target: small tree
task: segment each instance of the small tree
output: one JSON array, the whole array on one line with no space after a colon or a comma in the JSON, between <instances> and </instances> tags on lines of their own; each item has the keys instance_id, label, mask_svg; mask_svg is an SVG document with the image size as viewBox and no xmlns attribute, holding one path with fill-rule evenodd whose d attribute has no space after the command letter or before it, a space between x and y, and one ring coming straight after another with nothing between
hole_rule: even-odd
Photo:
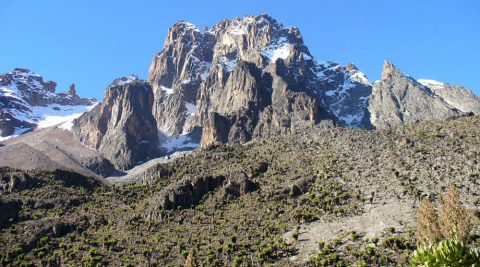
<instances>
[{"instance_id":1,"label":"small tree","mask_svg":"<svg viewBox=\"0 0 480 267\"><path fill-rule=\"evenodd\" d=\"M466 242L474 229L475 224L473 216L467 211L465 207L461 204L458 193L455 187L453 185L445 195L443 199L443 205L439 217L439 224L440 230L444 238L453 238L461 242Z\"/></svg>"},{"instance_id":2,"label":"small tree","mask_svg":"<svg viewBox=\"0 0 480 267\"><path fill-rule=\"evenodd\" d=\"M424 198L416 214L417 226L416 237L418 245L423 245L428 246L436 243L442 239L442 235L439 229L438 220L436 212L428 198Z\"/></svg>"},{"instance_id":3,"label":"small tree","mask_svg":"<svg viewBox=\"0 0 480 267\"><path fill-rule=\"evenodd\" d=\"M434 245L422 246L417 249L410 260L410 266L438 266L461 267L465 266L478 267L480 266L480 257L478 252L476 249L468 247L459 241L450 239L445 239Z\"/></svg>"}]
</instances>

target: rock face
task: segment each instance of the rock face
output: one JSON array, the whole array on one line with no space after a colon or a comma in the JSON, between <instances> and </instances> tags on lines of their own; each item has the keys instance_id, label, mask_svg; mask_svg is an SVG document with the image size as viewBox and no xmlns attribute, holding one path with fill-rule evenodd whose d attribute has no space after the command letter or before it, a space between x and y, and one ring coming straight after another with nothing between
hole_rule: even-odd
<instances>
[{"instance_id":1,"label":"rock face","mask_svg":"<svg viewBox=\"0 0 480 267\"><path fill-rule=\"evenodd\" d=\"M89 112L74 120L72 129L76 138L86 145L99 151L101 155L110 160L115 167L122 170L129 169L137 164L158 156L158 141L156 121L152 115L153 93L151 87L147 82L139 80L133 76L117 79L107 88L103 102L96 106Z\"/></svg>"},{"instance_id":2,"label":"rock face","mask_svg":"<svg viewBox=\"0 0 480 267\"><path fill-rule=\"evenodd\" d=\"M222 21L213 27L202 32L194 25L184 21L177 23L169 30L164 47L154 58L150 68L149 77L154 93L153 113L160 132L168 137L190 133L196 127L203 128L202 146L228 142L245 142L257 137L267 136L278 133L284 133L296 128L314 124L325 119L336 119L346 126L370 128L367 110L368 97L371 91L371 85L364 75L352 65L343 66L330 62L320 63L313 59L297 28L286 28L268 15L259 15Z\"/></svg>"},{"instance_id":3,"label":"rock face","mask_svg":"<svg viewBox=\"0 0 480 267\"><path fill-rule=\"evenodd\" d=\"M68 108L64 106L88 106L96 103L95 99L80 98L75 91L70 89L67 93L55 93L56 83L52 81L44 81L42 76L34 73L27 69L18 68L0 76L0 137L4 137L29 130L37 126L38 122L41 120L44 113L63 113L68 113Z\"/></svg>"},{"instance_id":4,"label":"rock face","mask_svg":"<svg viewBox=\"0 0 480 267\"><path fill-rule=\"evenodd\" d=\"M385 128L400 124L409 123L414 123L429 120L443 120L461 115L463 112L455 104L454 97L447 101L440 95L448 96L445 88L434 90L401 73L399 69L389 62L385 61L381 80L375 84L369 103L369 110L371 114L371 121L374 126L378 128Z\"/></svg>"}]
</instances>

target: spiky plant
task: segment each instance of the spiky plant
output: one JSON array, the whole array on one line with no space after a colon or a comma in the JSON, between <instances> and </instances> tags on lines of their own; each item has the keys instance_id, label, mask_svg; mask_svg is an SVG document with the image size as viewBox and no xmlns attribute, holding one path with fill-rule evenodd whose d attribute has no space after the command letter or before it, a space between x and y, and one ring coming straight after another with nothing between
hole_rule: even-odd
<instances>
[{"instance_id":1,"label":"spiky plant","mask_svg":"<svg viewBox=\"0 0 480 267\"><path fill-rule=\"evenodd\" d=\"M445 239L434 245L422 246L417 249L410 260L410 266L420 266L431 267L442 266L457 267L480 267L480 260L479 253L476 249L470 248L457 240L451 239Z\"/></svg>"},{"instance_id":2,"label":"spiky plant","mask_svg":"<svg viewBox=\"0 0 480 267\"><path fill-rule=\"evenodd\" d=\"M417 228L416 234L417 244L425 246L435 244L442 239L442 235L439 229L437 214L430 201L428 198L424 198L416 214Z\"/></svg>"},{"instance_id":3,"label":"spiky plant","mask_svg":"<svg viewBox=\"0 0 480 267\"><path fill-rule=\"evenodd\" d=\"M440 230L444 238L452 238L456 239L461 242L466 242L474 229L475 224L473 217L462 204L460 201L458 193L455 187L453 185L445 195L443 199L443 205L439 217L439 224Z\"/></svg>"}]
</instances>

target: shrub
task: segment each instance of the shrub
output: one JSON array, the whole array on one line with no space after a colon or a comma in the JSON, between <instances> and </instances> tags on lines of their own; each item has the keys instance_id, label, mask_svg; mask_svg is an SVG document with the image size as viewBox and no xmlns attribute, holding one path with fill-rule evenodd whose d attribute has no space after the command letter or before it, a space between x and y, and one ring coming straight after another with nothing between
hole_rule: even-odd
<instances>
[{"instance_id":1,"label":"shrub","mask_svg":"<svg viewBox=\"0 0 480 267\"><path fill-rule=\"evenodd\" d=\"M444 239L436 245L420 246L414 253L410 261L410 266L460 266L470 266L475 267L480 266L480 258L477 250L469 248L457 240L451 239Z\"/></svg>"}]
</instances>

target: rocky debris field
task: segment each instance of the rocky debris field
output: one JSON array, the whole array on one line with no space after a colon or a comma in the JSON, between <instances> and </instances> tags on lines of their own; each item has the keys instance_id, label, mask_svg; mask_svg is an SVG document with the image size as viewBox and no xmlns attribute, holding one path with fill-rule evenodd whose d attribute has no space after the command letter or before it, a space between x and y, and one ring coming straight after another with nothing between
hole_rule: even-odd
<instances>
[{"instance_id":1,"label":"rocky debris field","mask_svg":"<svg viewBox=\"0 0 480 267\"><path fill-rule=\"evenodd\" d=\"M205 266L309 266L381 266L404 265L415 247L412 215L421 197L428 195L437 206L441 203L441 195L452 185L456 185L464 202L469 208L478 210L480 203L480 117L472 116L443 122L433 121L372 131L336 127L332 124L324 123L281 136L255 140L242 145L221 145L183 155L169 162L150 165L141 173L135 173L135 182L122 185L113 185L77 174L60 171L23 171L6 168L0 169L0 261L2 265L49 265L174 266L183 265L188 257Z\"/></svg>"}]
</instances>

